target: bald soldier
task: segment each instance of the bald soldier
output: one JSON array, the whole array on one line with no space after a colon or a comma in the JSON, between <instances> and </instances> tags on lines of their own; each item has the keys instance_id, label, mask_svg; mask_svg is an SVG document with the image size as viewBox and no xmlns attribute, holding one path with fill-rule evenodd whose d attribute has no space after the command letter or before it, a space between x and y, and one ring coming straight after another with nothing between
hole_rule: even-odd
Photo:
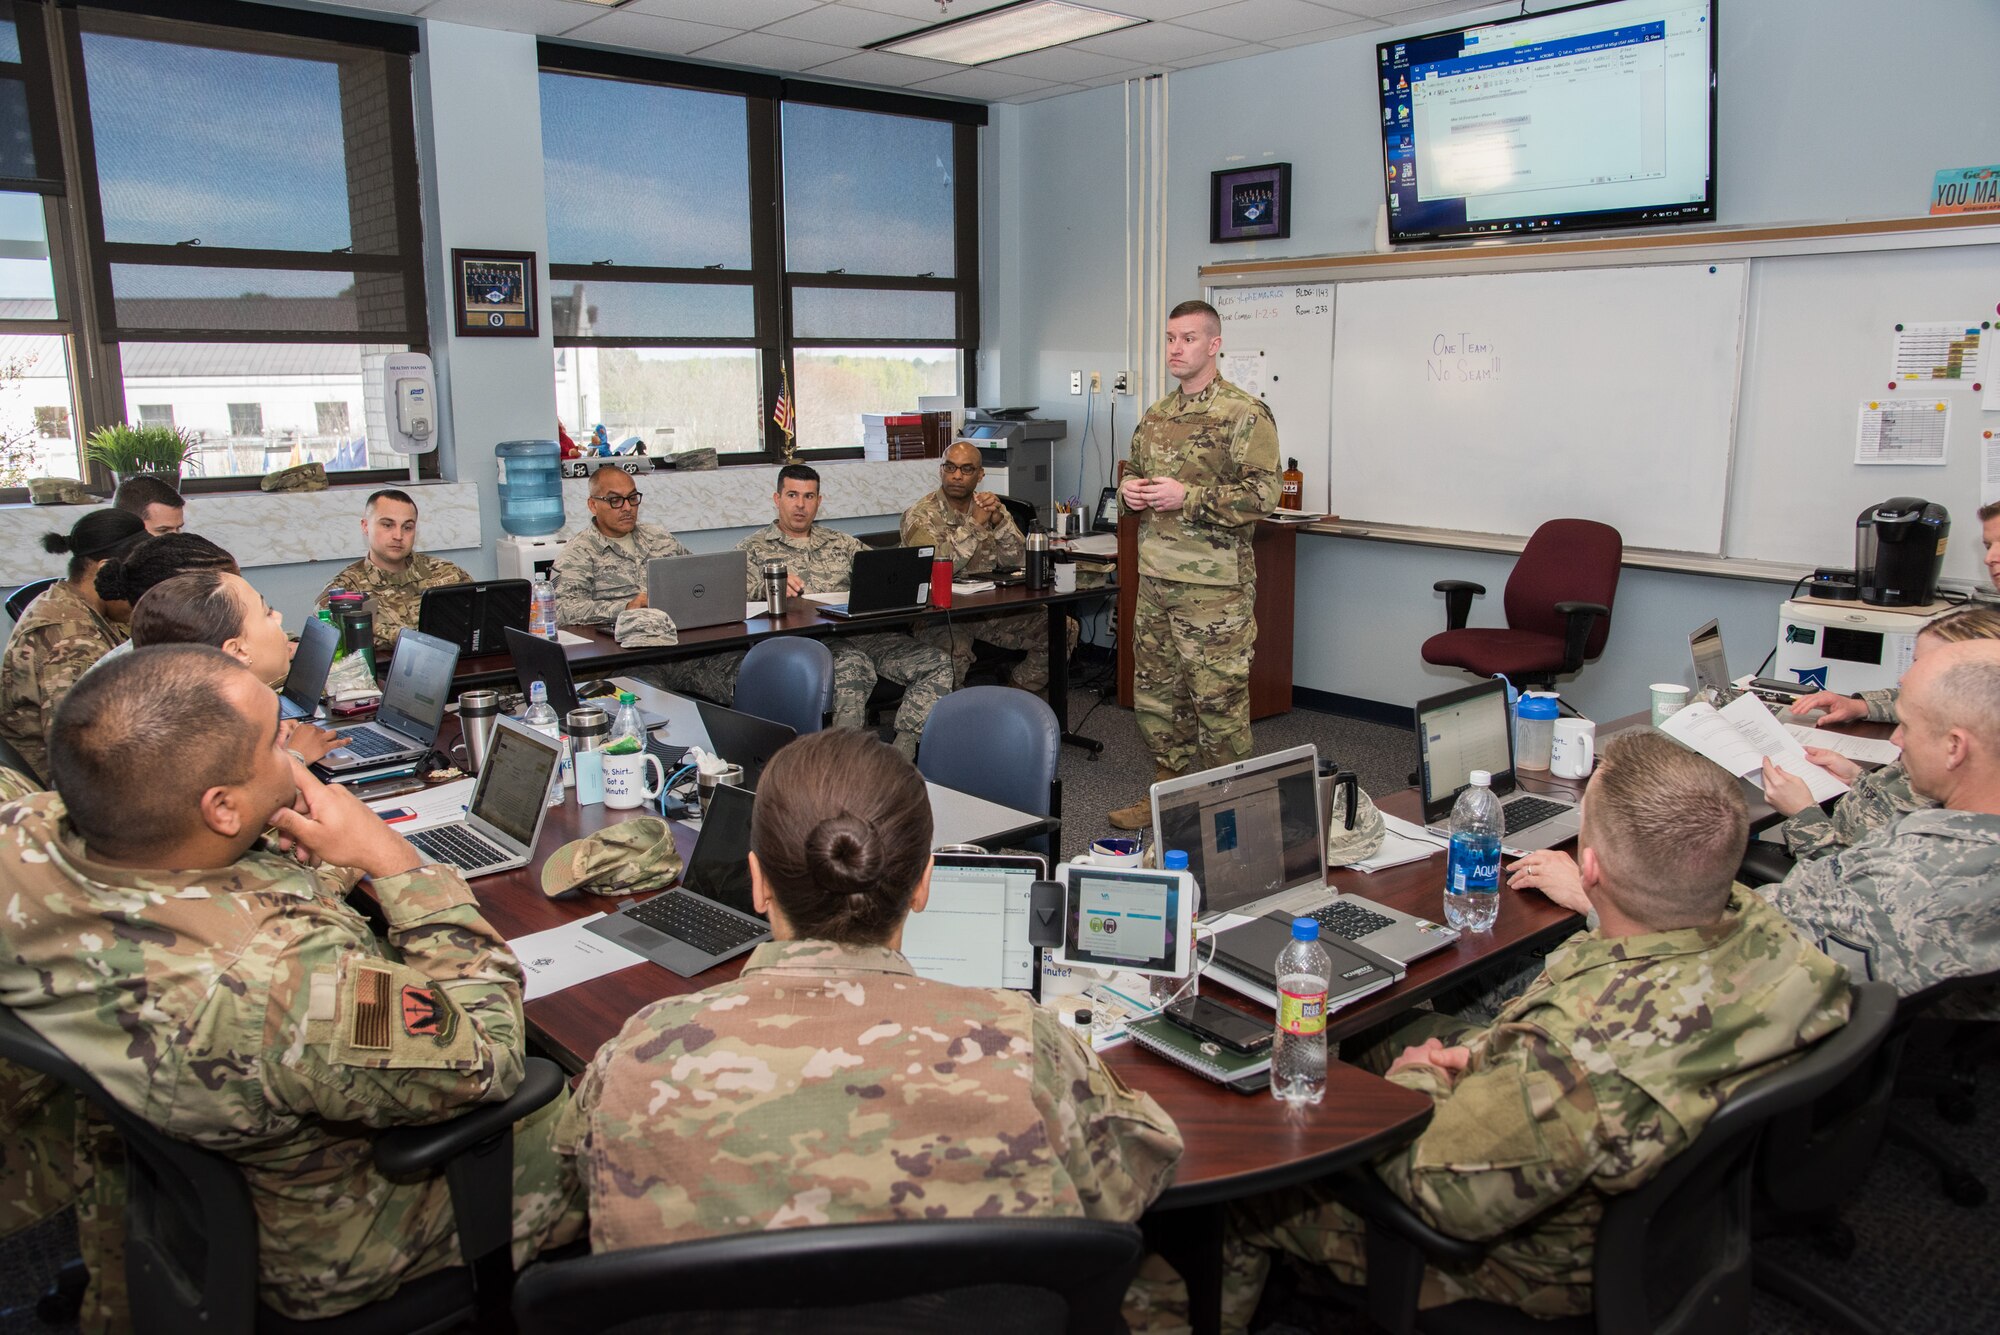
<instances>
[{"instance_id":1,"label":"bald soldier","mask_svg":"<svg viewBox=\"0 0 2000 1335\"><path fill-rule=\"evenodd\" d=\"M1888 980L1905 997L1948 979L2000 972L2000 792L2000 641L1978 640L1927 646L1901 680L1896 734L1911 789L1939 806L1910 812L1853 845L1796 866L1784 881L1763 890L1770 902L1858 976ZM2000 997L1989 989L1968 1000L1962 1015L2000 1018Z\"/></svg>"},{"instance_id":2,"label":"bald soldier","mask_svg":"<svg viewBox=\"0 0 2000 1335\"><path fill-rule=\"evenodd\" d=\"M1427 1270L1419 1301L1424 1308L1469 1298L1508 1304L1540 1318L1589 1313L1596 1232L1608 1199L1643 1185L1690 1143L1745 1079L1789 1058L1845 1024L1849 1007L1848 976L1756 895L1731 884L1748 833L1747 809L1733 776L1650 729L1608 742L1587 791L1578 859L1542 852L1523 859L1525 880L1572 910L1594 912L1598 923L1552 952L1542 975L1487 1028L1468 1027L1434 1013L1401 1028L1374 1058L1391 1081L1430 1096L1436 1111L1422 1135L1374 1165L1381 1181L1431 1226L1448 1235L1492 1243L1484 1262L1466 1271ZM1241 1330L1254 1310L1273 1251L1327 1266L1348 1284L1366 1283L1363 1222L1329 1197L1311 1188L1258 1198L1235 1209L1225 1246L1224 1327Z\"/></svg>"},{"instance_id":3,"label":"bald soldier","mask_svg":"<svg viewBox=\"0 0 2000 1335\"><path fill-rule=\"evenodd\" d=\"M1118 490L1123 507L1139 515L1136 604L1131 633L1135 717L1160 781L1243 758L1250 753L1249 674L1256 633L1253 531L1256 521L1276 507L1280 494L1279 449L1275 423L1266 404L1220 377L1217 359L1222 342L1219 316L1206 302L1189 300L1171 310L1166 328L1168 370L1179 387L1146 410L1132 437L1129 468ZM1142 795L1138 802L1109 814L1112 826L1138 830L1151 822L1150 802Z\"/></svg>"},{"instance_id":4,"label":"bald soldier","mask_svg":"<svg viewBox=\"0 0 2000 1335\"><path fill-rule=\"evenodd\" d=\"M282 748L276 695L226 653L200 645L142 647L82 679L57 710L51 748L54 790L0 807L0 878L9 887L10 911L0 923L0 1001L92 1074L132 1113L239 1164L259 1219L262 1300L297 1320L332 1316L386 1296L406 1281L461 1262L444 1180L391 1182L373 1166L374 1131L443 1120L472 1105L507 1098L524 1072L521 968L454 869L429 864L346 789L322 786ZM516 1261L581 1232L577 1183L548 1144L561 1099L518 1124L513 1145ZM388 931L379 937L345 897L358 877L369 878Z\"/></svg>"},{"instance_id":5,"label":"bald soldier","mask_svg":"<svg viewBox=\"0 0 2000 1335\"><path fill-rule=\"evenodd\" d=\"M899 529L903 546L930 546L953 561L956 578L1023 566L1025 555L1024 535L997 494L977 490L985 473L978 448L961 440L947 449L940 463L940 487L904 512ZM954 687L962 685L972 662L975 642L1025 651L1026 657L1009 671L1009 685L1041 695L1048 687L1048 618L1040 609L1012 615L979 617L973 614L917 627L914 637L951 655ZM1067 619L1067 653L1075 648L1078 629L1075 620Z\"/></svg>"},{"instance_id":6,"label":"bald soldier","mask_svg":"<svg viewBox=\"0 0 2000 1335\"><path fill-rule=\"evenodd\" d=\"M404 628L416 629L424 590L469 582L472 576L455 563L417 551L418 506L409 493L396 489L383 489L370 494L365 503L361 526L367 548L364 556L340 570L318 596L317 607L328 608L335 590L368 594L374 602L373 624L378 671L386 673L397 637Z\"/></svg>"}]
</instances>

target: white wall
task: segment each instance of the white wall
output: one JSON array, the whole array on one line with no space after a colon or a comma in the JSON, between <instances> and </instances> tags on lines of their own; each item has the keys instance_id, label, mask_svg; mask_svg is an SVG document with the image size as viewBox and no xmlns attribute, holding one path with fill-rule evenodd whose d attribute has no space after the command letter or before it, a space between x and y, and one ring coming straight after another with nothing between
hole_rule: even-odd
<instances>
[{"instance_id":1,"label":"white wall","mask_svg":"<svg viewBox=\"0 0 2000 1335\"><path fill-rule=\"evenodd\" d=\"M1720 8L1719 213L1724 225L1921 215L1934 169L1992 161L1991 116L1925 115L1924 104L1975 106L2000 38L2000 8L1985 0L1932 0L1887 10L1869 0L1733 0ZM1199 294L1198 266L1217 261L1371 250L1379 192L1379 132L1372 73L1375 41L1441 26L1436 21L1170 74L1167 231L1169 303ZM1020 235L988 237L989 254L1022 256L1014 273L988 276L1012 293L1015 305L987 311L985 340L1015 377L1003 382L1010 398L1069 421L1058 474L1074 482L1083 403L1066 392L1070 369L1116 371L1124 349L1124 90L1112 86L1020 106L996 106L987 144L1021 173L986 201L988 228ZM1301 536L1294 679L1302 687L1404 706L1461 676L1424 669L1417 652L1423 638L1443 627L1442 601L1429 587L1436 578L1473 578L1489 585L1472 624L1498 624L1508 558L1306 535ZM1689 678L1684 635L1709 616L1721 617L1736 671L1749 671L1771 646L1784 587L1740 581L1627 570L1607 653L1565 689L1586 712L1611 715L1638 708L1650 680ZM1217 246L1207 243L1209 172L1268 161L1291 161L1296 195L1291 239ZM1143 404L1118 399L1120 450ZM1962 522L1956 542L1976 539L1977 525ZM1827 523L1846 528L1852 518L1830 512Z\"/></svg>"}]
</instances>

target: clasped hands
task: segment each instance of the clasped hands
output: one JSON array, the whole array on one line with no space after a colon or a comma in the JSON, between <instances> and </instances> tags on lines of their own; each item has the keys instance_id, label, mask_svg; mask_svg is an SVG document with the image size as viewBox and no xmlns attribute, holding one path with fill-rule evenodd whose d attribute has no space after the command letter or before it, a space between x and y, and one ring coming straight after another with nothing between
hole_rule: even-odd
<instances>
[{"instance_id":1,"label":"clasped hands","mask_svg":"<svg viewBox=\"0 0 2000 1335\"><path fill-rule=\"evenodd\" d=\"M1120 493L1127 507L1137 510L1150 509L1165 512L1178 510L1184 505L1187 490L1184 484L1173 478L1148 478L1129 475L1120 485Z\"/></svg>"}]
</instances>

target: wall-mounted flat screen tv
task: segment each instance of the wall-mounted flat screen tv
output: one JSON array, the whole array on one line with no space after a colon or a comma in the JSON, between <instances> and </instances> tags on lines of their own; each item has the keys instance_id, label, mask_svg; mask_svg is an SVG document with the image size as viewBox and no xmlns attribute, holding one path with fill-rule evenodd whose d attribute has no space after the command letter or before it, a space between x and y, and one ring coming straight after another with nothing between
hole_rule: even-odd
<instances>
[{"instance_id":1,"label":"wall-mounted flat screen tv","mask_svg":"<svg viewBox=\"0 0 2000 1335\"><path fill-rule=\"evenodd\" d=\"M1377 45L1389 236L1396 243L1712 222L1716 217L1715 148L1716 0L1601 0Z\"/></svg>"}]
</instances>

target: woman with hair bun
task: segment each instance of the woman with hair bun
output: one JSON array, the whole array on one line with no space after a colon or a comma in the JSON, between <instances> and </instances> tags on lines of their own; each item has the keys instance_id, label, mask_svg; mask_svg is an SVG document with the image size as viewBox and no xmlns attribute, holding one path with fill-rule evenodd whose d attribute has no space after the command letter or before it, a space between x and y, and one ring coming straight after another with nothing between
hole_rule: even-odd
<instances>
[{"instance_id":1,"label":"woman with hair bun","mask_svg":"<svg viewBox=\"0 0 2000 1335\"><path fill-rule=\"evenodd\" d=\"M122 556L147 536L143 522L135 515L111 508L83 514L67 535L50 532L41 541L46 552L69 557L66 576L32 601L14 626L0 660L0 735L40 774L46 774L46 735L57 704L83 672L127 638L130 602L100 596L94 580L104 563Z\"/></svg>"},{"instance_id":2,"label":"woman with hair bun","mask_svg":"<svg viewBox=\"0 0 2000 1335\"><path fill-rule=\"evenodd\" d=\"M1150 1097L1128 1090L1053 1013L1020 992L959 987L918 977L898 950L907 914L923 909L930 885L932 820L923 779L894 749L857 730L835 729L792 741L767 762L755 798L749 867L754 904L769 918L773 939L748 956L739 978L642 1009L595 1057L555 1132L557 1152L575 1155L589 1198L594 1252L780 1227L998 1215L1134 1220L1169 1182L1182 1147L1175 1125Z\"/></svg>"}]
</instances>

